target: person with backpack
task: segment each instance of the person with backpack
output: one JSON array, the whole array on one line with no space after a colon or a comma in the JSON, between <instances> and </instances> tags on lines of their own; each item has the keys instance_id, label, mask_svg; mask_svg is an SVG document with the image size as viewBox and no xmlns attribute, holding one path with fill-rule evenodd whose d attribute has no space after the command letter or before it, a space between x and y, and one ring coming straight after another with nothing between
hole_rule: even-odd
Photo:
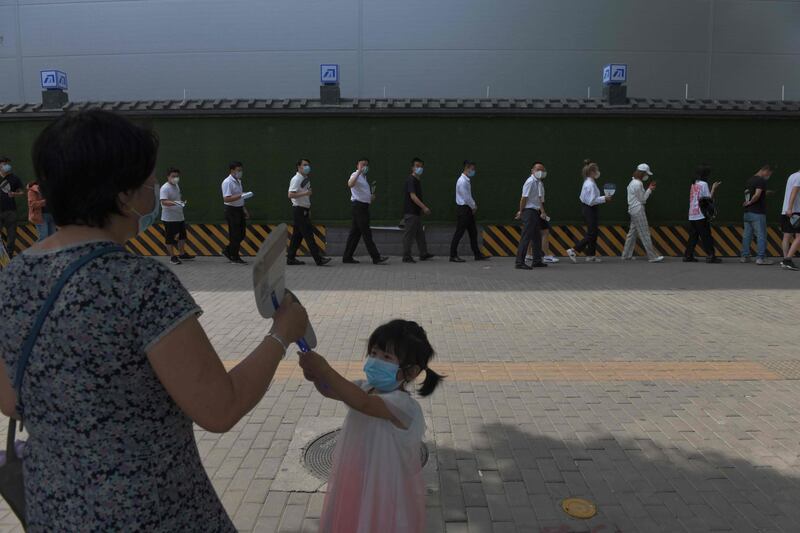
<instances>
[{"instance_id":1,"label":"person with backpack","mask_svg":"<svg viewBox=\"0 0 800 533\"><path fill-rule=\"evenodd\" d=\"M688 218L689 218L689 237L683 260L685 262L698 262L693 253L699 240L707 256L706 263L722 263L721 259L715 255L715 245L711 230L711 221L716 215L716 208L713 201L716 191L722 182L716 180L709 189L708 180L712 173L712 168L704 163L696 168L695 178L691 181Z\"/></svg>"}]
</instances>

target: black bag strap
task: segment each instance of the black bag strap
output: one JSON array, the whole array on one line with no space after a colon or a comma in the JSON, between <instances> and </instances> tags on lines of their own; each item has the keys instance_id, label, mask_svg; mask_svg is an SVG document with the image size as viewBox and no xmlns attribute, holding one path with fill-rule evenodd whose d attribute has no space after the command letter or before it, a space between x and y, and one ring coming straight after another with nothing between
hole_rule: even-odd
<instances>
[{"instance_id":1,"label":"black bag strap","mask_svg":"<svg viewBox=\"0 0 800 533\"><path fill-rule=\"evenodd\" d=\"M95 250L81 257L69 265L58 279L41 308L23 345L21 353L17 363L14 382L14 387L18 402L21 403L21 394L24 375L30 356L37 338L46 318L64 287L72 276L82 267L100 256L114 252L125 251L125 248L119 245L109 245ZM16 459L15 441L16 431L16 420L9 417L9 427L7 437L7 461Z\"/></svg>"}]
</instances>

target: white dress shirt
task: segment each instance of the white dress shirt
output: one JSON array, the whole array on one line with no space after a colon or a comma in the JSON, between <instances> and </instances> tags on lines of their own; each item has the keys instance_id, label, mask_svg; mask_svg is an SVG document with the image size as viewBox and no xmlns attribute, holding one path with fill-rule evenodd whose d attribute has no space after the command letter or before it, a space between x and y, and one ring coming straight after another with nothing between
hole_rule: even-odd
<instances>
[{"instance_id":1,"label":"white dress shirt","mask_svg":"<svg viewBox=\"0 0 800 533\"><path fill-rule=\"evenodd\" d=\"M351 174L350 179L356 178L355 180L355 184L351 189L351 201L358 201L358 202L370 204L372 200L372 194L370 186L365 176L358 171Z\"/></svg>"},{"instance_id":2,"label":"white dress shirt","mask_svg":"<svg viewBox=\"0 0 800 533\"><path fill-rule=\"evenodd\" d=\"M298 172L291 178L288 192L293 193L303 193L308 191L311 187L310 178L302 175ZM302 207L308 209L311 207L311 201L310 196L303 196L299 197L291 198L292 207Z\"/></svg>"},{"instance_id":3,"label":"white dress shirt","mask_svg":"<svg viewBox=\"0 0 800 533\"><path fill-rule=\"evenodd\" d=\"M594 179L587 177L584 181L580 195L580 201L586 205L591 206L602 204L606 202L605 196L601 194L599 189Z\"/></svg>"},{"instance_id":4,"label":"white dress shirt","mask_svg":"<svg viewBox=\"0 0 800 533\"><path fill-rule=\"evenodd\" d=\"M460 206L468 206L474 210L478 207L472 196L471 189L471 182L470 178L463 174L457 179L456 190L456 204Z\"/></svg>"},{"instance_id":5,"label":"white dress shirt","mask_svg":"<svg viewBox=\"0 0 800 533\"><path fill-rule=\"evenodd\" d=\"M241 183L239 180L231 175L229 175L222 183L222 192L223 198L230 196L240 195L243 191ZM245 202L241 197L237 200L232 202L224 202L226 205L236 207L243 207Z\"/></svg>"},{"instance_id":6,"label":"white dress shirt","mask_svg":"<svg viewBox=\"0 0 800 533\"><path fill-rule=\"evenodd\" d=\"M536 179L532 174L524 183L522 191L522 196L527 198L525 209L532 209L541 210L544 197L544 188L541 180Z\"/></svg>"},{"instance_id":7,"label":"white dress shirt","mask_svg":"<svg viewBox=\"0 0 800 533\"><path fill-rule=\"evenodd\" d=\"M640 213L643 209L652 192L650 188L645 189L642 181L633 177L627 188L628 210L630 214Z\"/></svg>"}]
</instances>

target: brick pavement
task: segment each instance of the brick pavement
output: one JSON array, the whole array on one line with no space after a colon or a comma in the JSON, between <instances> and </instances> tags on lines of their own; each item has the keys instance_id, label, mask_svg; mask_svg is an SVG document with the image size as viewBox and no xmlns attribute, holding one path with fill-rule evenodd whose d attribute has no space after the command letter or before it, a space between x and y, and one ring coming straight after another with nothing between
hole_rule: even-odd
<instances>
[{"instance_id":1,"label":"brick pavement","mask_svg":"<svg viewBox=\"0 0 800 533\"><path fill-rule=\"evenodd\" d=\"M605 262L599 265L561 264L543 271L514 271L510 259L453 266L441 258L429 264L404 265L394 258L392 266L336 265L330 268L298 267L289 270L288 281L310 310L320 341L320 352L355 374L367 336L377 324L399 315L421 321L437 350L441 368L453 378L422 404L426 415L431 458L425 469L429 532L507 532L800 531L800 429L798 425L800 358L797 354L796 304L800 289L798 274L752 265L661 264ZM198 444L210 477L240 531L314 532L324 494L293 489L284 471L295 462L290 455L302 433L323 421L334 424L345 416L344 406L323 398L300 380L291 361L284 365L264 400L230 432L221 436L197 430ZM257 315L250 290L250 270L209 259L175 268L205 311L202 321L222 358L233 364L257 344L268 326ZM559 508L560 500L568 496L586 497L598 504L599 514L589 521L570 520ZM0 510L0 531L15 530L15 521L4 506Z\"/></svg>"}]
</instances>

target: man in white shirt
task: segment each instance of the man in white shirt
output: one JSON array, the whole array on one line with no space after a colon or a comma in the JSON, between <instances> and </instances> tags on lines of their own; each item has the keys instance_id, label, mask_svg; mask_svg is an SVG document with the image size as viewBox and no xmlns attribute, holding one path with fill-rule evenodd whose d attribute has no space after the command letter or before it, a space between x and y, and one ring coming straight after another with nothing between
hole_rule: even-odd
<instances>
[{"instance_id":1,"label":"man in white shirt","mask_svg":"<svg viewBox=\"0 0 800 533\"><path fill-rule=\"evenodd\" d=\"M651 182L645 191L643 182L649 179L653 174L648 164L643 163L638 165L627 188L628 209L631 220L622 255L623 260L633 259L637 237L642 243L648 257L649 262L653 263L662 262L664 257L656 253L652 244L648 222L645 209L645 204L656 187L655 182Z\"/></svg>"},{"instance_id":2,"label":"man in white shirt","mask_svg":"<svg viewBox=\"0 0 800 533\"><path fill-rule=\"evenodd\" d=\"M222 183L222 194L225 207L225 217L228 225L229 243L223 250L223 254L231 263L243 265L247 263L240 258L240 246L246 235L246 221L250 216L244 205L245 200L253 196L252 192L245 193L242 188L243 166L241 162L235 161L229 165L230 174Z\"/></svg>"},{"instance_id":3,"label":"man in white shirt","mask_svg":"<svg viewBox=\"0 0 800 533\"><path fill-rule=\"evenodd\" d=\"M368 252L374 264L384 264L389 258L381 256L373 240L371 232L369 208L375 196L366 177L369 171L369 160L363 157L357 161L357 169L351 175L347 183L351 193L352 215L352 222L343 257L343 263L350 264L360 263L353 256L362 237Z\"/></svg>"},{"instance_id":4,"label":"man in white shirt","mask_svg":"<svg viewBox=\"0 0 800 533\"><path fill-rule=\"evenodd\" d=\"M291 201L293 214L293 232L287 252L287 265L301 265L305 263L296 259L297 251L304 239L315 262L319 267L327 264L332 260L321 255L315 240L313 225L310 219L311 200L312 190L310 177L311 163L309 159L302 159L296 162L296 174L291 178L288 191L288 197Z\"/></svg>"},{"instance_id":5,"label":"man in white shirt","mask_svg":"<svg viewBox=\"0 0 800 533\"><path fill-rule=\"evenodd\" d=\"M463 171L456 184L457 226L450 246L450 262L466 262L458 256L458 246L465 231L469 233L470 245L476 261L489 259L489 257L482 254L478 246L475 216L477 205L471 193L471 178L476 174L476 164L472 161L466 160L463 166Z\"/></svg>"},{"instance_id":6,"label":"man in white shirt","mask_svg":"<svg viewBox=\"0 0 800 533\"><path fill-rule=\"evenodd\" d=\"M180 170L174 167L167 169L167 181L160 189L161 219L165 227L165 242L171 257L170 262L175 265L181 264L183 260L190 260L195 258L184 251L187 236L184 213L186 202L182 200L181 190L179 185L180 179Z\"/></svg>"},{"instance_id":7,"label":"man in white shirt","mask_svg":"<svg viewBox=\"0 0 800 533\"><path fill-rule=\"evenodd\" d=\"M542 162L537 161L533 164L530 177L524 183L518 211L514 219L523 221L523 228L517 254L515 268L526 270L547 266L542 259L542 224L547 216L544 209L543 192L541 181L546 174L546 168ZM533 249L533 259L532 266L528 266L525 261L528 247L532 245Z\"/></svg>"},{"instance_id":8,"label":"man in white shirt","mask_svg":"<svg viewBox=\"0 0 800 533\"><path fill-rule=\"evenodd\" d=\"M793 261L793 259L800 248L800 238L797 236L800 231L800 196L800 171L794 173L788 178L782 210L781 221L781 226L783 234L782 247L784 257L781 263L781 268L789 270L798 270Z\"/></svg>"}]
</instances>

